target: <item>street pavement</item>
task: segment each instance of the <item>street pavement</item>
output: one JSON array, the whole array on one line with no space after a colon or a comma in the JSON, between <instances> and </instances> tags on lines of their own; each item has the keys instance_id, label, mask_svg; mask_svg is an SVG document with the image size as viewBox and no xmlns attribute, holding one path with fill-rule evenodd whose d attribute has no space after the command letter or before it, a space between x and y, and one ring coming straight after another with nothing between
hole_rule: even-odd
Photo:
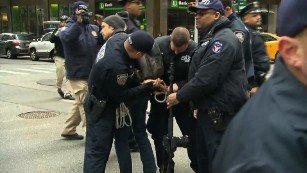
<instances>
[{"instance_id":1,"label":"street pavement","mask_svg":"<svg viewBox=\"0 0 307 173\"><path fill-rule=\"evenodd\" d=\"M54 85L55 77L55 68L54 64L44 60L37 62L32 62L26 57L22 57L15 60L11 60L0 58L0 155L0 173L81 173L83 168L83 161L85 140L77 141L72 141L64 140L60 135L62 131L63 125L68 116L73 101L62 100L57 93ZM189 166L189 160L186 153L186 149L178 148L174 158L176 164L175 169L175 173L187 173L192 172ZM20 118L18 115L29 112L34 112L36 111L45 111L49 113L56 113L57 115L49 118L31 119ZM107 173L118 173L119 170L116 156L113 145L106 170ZM139 153L131 153L133 164L133 173L143 173ZM174 136L181 136L177 125L174 126ZM76 131L84 136L80 128ZM150 139L152 146L154 142Z\"/></svg>"}]
</instances>

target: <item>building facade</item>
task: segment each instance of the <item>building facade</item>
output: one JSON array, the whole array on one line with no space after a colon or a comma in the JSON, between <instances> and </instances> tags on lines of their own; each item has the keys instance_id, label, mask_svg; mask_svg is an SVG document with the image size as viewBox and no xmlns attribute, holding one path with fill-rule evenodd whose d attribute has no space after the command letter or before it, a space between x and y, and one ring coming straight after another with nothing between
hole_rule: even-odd
<instances>
[{"instance_id":1,"label":"building facade","mask_svg":"<svg viewBox=\"0 0 307 173\"><path fill-rule=\"evenodd\" d=\"M44 21L54 21L58 20L60 16L72 14L71 7L75 0L0 0L0 33L5 32L21 32L32 33L39 37L45 32L45 28L51 26L44 26ZM142 29L146 30L156 36L159 34L170 34L173 29L177 26L183 26L188 28L193 35L194 29L194 16L187 12L187 5L195 3L195 0L143 0L143 5L144 13L140 18ZM260 0L261 7L263 10L263 30L274 33L276 29L276 13L280 0ZM122 10L122 7L118 5L117 0L84 0L89 6L90 11L92 11L96 14L100 14L106 16L114 14L118 11ZM240 8L252 0L238 0L234 3L238 5L233 8Z\"/></svg>"}]
</instances>

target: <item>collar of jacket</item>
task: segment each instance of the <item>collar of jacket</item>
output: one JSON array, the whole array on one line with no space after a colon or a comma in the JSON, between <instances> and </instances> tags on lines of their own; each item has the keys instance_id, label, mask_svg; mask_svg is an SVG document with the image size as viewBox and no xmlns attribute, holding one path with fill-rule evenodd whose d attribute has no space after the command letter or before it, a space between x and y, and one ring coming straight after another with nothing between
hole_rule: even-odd
<instances>
[{"instance_id":1,"label":"collar of jacket","mask_svg":"<svg viewBox=\"0 0 307 173\"><path fill-rule=\"evenodd\" d=\"M213 37L213 34L218 31L224 28L228 28L230 23L230 22L226 17L222 16L220 19L214 22L207 27L201 30L200 31L200 40L207 39L205 38Z\"/></svg>"},{"instance_id":2,"label":"collar of jacket","mask_svg":"<svg viewBox=\"0 0 307 173\"><path fill-rule=\"evenodd\" d=\"M231 22L235 20L237 18L238 18L235 12L232 13L232 14L228 16L229 21Z\"/></svg>"},{"instance_id":3,"label":"collar of jacket","mask_svg":"<svg viewBox=\"0 0 307 173\"><path fill-rule=\"evenodd\" d=\"M274 101L282 111L289 115L294 115L298 117L296 118L306 118L307 112L306 106L307 100L307 86L305 86L295 78L294 77L287 68L281 57L278 57L276 61L275 66L273 73L268 82L271 81L271 82L267 84L271 84L270 88Z\"/></svg>"}]
</instances>

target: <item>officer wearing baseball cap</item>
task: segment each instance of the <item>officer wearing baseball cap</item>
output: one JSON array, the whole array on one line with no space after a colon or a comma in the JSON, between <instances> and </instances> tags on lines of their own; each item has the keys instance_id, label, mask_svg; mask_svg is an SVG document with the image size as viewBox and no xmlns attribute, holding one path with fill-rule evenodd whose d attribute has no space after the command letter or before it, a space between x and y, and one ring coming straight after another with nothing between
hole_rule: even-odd
<instances>
[{"instance_id":1,"label":"officer wearing baseball cap","mask_svg":"<svg viewBox=\"0 0 307 173\"><path fill-rule=\"evenodd\" d=\"M261 11L259 5L260 4L256 1L251 3L250 3L239 12L239 15L250 32L252 37L251 40L252 40L251 47L251 53L253 58L254 68L254 76L255 76L253 81L249 81L249 84L250 96L254 95L258 89L262 84L265 80L265 77L270 68L270 63L268 55L266 51L264 40L262 38L260 32L256 29L261 26Z\"/></svg>"},{"instance_id":2,"label":"officer wearing baseball cap","mask_svg":"<svg viewBox=\"0 0 307 173\"><path fill-rule=\"evenodd\" d=\"M199 42L199 46L194 50L189 67L188 82L179 90L175 93L170 94L167 99L167 107L169 108L179 103L190 102L194 111L194 117L197 118L197 135L196 139L197 143L198 172L211 172L212 162L214 158L224 131L235 114L247 100L247 81L246 77L241 43L234 33L229 27L230 23L228 19L222 15L225 15L224 8L220 0L202 0L196 7L189 7L189 10L196 13L195 17L196 27L200 33Z\"/></svg>"},{"instance_id":3,"label":"officer wearing baseball cap","mask_svg":"<svg viewBox=\"0 0 307 173\"><path fill-rule=\"evenodd\" d=\"M135 77L134 72L137 61L136 60L141 58L146 53L150 54L154 44L154 39L149 33L142 31L138 31L128 35L124 33L113 35L107 42L106 51L105 49L104 57L93 66L89 79L89 92L86 97L84 107L86 114L87 125L85 151L84 168L84 172L89 173L105 172L106 165L112 145L115 125L116 109L124 101L127 106L135 104L140 96L145 95L149 95L153 90L156 80L148 80L140 85L134 86L130 83L135 81Z\"/></svg>"},{"instance_id":4,"label":"officer wearing baseball cap","mask_svg":"<svg viewBox=\"0 0 307 173\"><path fill-rule=\"evenodd\" d=\"M214 164L214 173L293 173L305 173L307 169L307 159L306 154L307 142L307 129L306 125L307 121L307 111L306 107L307 99L307 22L306 18L307 14L307 0L282 0L277 13L277 34L280 36L278 46L280 57L276 59L274 70L270 78L265 82L257 93L240 111L232 121L225 133L216 157Z\"/></svg>"}]
</instances>

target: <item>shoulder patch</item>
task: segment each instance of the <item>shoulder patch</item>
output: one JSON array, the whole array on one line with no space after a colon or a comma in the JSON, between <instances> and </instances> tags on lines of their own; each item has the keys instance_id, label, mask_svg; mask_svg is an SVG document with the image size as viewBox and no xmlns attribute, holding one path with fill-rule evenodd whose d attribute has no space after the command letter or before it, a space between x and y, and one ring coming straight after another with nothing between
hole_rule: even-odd
<instances>
[{"instance_id":1,"label":"shoulder patch","mask_svg":"<svg viewBox=\"0 0 307 173\"><path fill-rule=\"evenodd\" d=\"M117 84L121 86L125 85L126 83L128 78L128 74L126 72L125 74L121 74L117 75Z\"/></svg>"},{"instance_id":2,"label":"shoulder patch","mask_svg":"<svg viewBox=\"0 0 307 173\"><path fill-rule=\"evenodd\" d=\"M92 31L91 33L95 38L97 36L97 32L96 31Z\"/></svg>"},{"instance_id":3,"label":"shoulder patch","mask_svg":"<svg viewBox=\"0 0 307 173\"><path fill-rule=\"evenodd\" d=\"M219 53L223 50L224 46L222 42L218 41L214 41L212 44L212 52L216 54Z\"/></svg>"},{"instance_id":4,"label":"shoulder patch","mask_svg":"<svg viewBox=\"0 0 307 173\"><path fill-rule=\"evenodd\" d=\"M234 31L234 33L237 37L241 43L243 43L245 38L245 33L242 31Z\"/></svg>"}]
</instances>

